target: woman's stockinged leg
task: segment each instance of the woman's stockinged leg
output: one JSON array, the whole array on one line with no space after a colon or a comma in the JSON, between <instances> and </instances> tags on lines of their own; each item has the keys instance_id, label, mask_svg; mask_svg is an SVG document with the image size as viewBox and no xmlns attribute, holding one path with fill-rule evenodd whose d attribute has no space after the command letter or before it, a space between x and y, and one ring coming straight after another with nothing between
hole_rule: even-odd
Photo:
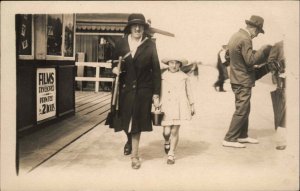
<instances>
[{"instance_id":1,"label":"woman's stockinged leg","mask_svg":"<svg viewBox=\"0 0 300 191\"><path fill-rule=\"evenodd\" d=\"M124 147L124 155L130 155L132 151L132 141L131 134L126 132L125 133L127 137L127 141Z\"/></svg>"},{"instance_id":2,"label":"woman's stockinged leg","mask_svg":"<svg viewBox=\"0 0 300 191\"><path fill-rule=\"evenodd\" d=\"M125 131L125 133L127 137L127 141L130 145L132 141L131 134L130 133L126 133Z\"/></svg>"},{"instance_id":3,"label":"woman's stockinged leg","mask_svg":"<svg viewBox=\"0 0 300 191\"><path fill-rule=\"evenodd\" d=\"M133 169L139 169L141 165L139 158L139 145L140 137L141 133L139 132L140 133L136 133L132 134L132 151L131 158L132 162L131 165Z\"/></svg>"},{"instance_id":4,"label":"woman's stockinged leg","mask_svg":"<svg viewBox=\"0 0 300 191\"><path fill-rule=\"evenodd\" d=\"M138 158L139 154L138 156L139 146L140 137L141 133L140 132L138 133L131 134L132 140L132 153L131 157L134 158Z\"/></svg>"},{"instance_id":5,"label":"woman's stockinged leg","mask_svg":"<svg viewBox=\"0 0 300 191\"><path fill-rule=\"evenodd\" d=\"M169 155L170 155L174 156L175 152L179 139L179 127L181 126L177 125L173 125L175 126L172 126L171 131L171 139L170 150L168 154Z\"/></svg>"}]
</instances>

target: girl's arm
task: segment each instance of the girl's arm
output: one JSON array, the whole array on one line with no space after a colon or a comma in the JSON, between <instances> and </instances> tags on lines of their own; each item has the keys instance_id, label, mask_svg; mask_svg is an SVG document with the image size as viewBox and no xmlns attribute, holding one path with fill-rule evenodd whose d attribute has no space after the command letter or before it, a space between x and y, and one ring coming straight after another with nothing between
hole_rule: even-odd
<instances>
[{"instance_id":1,"label":"girl's arm","mask_svg":"<svg viewBox=\"0 0 300 191\"><path fill-rule=\"evenodd\" d=\"M191 113L192 117L195 113L194 102L193 94L191 86L190 80L191 79L187 78L186 83L186 92L188 100L190 105Z\"/></svg>"},{"instance_id":2,"label":"girl's arm","mask_svg":"<svg viewBox=\"0 0 300 191\"><path fill-rule=\"evenodd\" d=\"M190 105L194 104L194 99L191 85L190 80L191 79L187 78L186 83L186 94Z\"/></svg>"}]
</instances>

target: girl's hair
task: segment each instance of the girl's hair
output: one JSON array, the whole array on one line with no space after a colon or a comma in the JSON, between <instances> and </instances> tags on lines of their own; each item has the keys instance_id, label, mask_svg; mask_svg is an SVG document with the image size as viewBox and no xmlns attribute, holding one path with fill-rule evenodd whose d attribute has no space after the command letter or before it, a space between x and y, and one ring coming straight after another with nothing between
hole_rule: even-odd
<instances>
[{"instance_id":1,"label":"girl's hair","mask_svg":"<svg viewBox=\"0 0 300 191\"><path fill-rule=\"evenodd\" d=\"M183 65L182 62L175 60L171 60L168 62L168 66L170 61L175 61L175 62L180 64L180 67Z\"/></svg>"}]
</instances>

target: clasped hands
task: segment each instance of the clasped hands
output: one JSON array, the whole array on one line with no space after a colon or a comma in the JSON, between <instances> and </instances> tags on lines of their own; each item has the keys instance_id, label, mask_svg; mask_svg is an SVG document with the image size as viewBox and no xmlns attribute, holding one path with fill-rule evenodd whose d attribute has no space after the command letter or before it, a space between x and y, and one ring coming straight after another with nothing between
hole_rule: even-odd
<instances>
[{"instance_id":1,"label":"clasped hands","mask_svg":"<svg viewBox=\"0 0 300 191\"><path fill-rule=\"evenodd\" d=\"M278 74L284 73L284 67L280 64L281 63L275 60L272 61L268 62L267 65L272 74L273 74L280 73Z\"/></svg>"}]
</instances>

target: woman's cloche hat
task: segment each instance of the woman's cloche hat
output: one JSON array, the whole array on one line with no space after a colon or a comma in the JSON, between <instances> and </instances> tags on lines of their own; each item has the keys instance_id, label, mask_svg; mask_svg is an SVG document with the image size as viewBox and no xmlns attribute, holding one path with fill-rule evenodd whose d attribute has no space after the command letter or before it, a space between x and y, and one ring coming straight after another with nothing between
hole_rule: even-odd
<instances>
[{"instance_id":1,"label":"woman's cloche hat","mask_svg":"<svg viewBox=\"0 0 300 191\"><path fill-rule=\"evenodd\" d=\"M263 29L264 19L261 17L256 15L252 15L250 18L250 20L245 20L246 24L249 25L253 26L259 29L259 32L264 34L265 33Z\"/></svg>"},{"instance_id":2,"label":"woman's cloche hat","mask_svg":"<svg viewBox=\"0 0 300 191\"><path fill-rule=\"evenodd\" d=\"M128 20L127 26L125 27L124 32L126 33L130 33L130 27L135 24L139 24L144 26L145 29L148 29L149 28L149 24L147 23L143 14L137 13L133 13L129 15Z\"/></svg>"},{"instance_id":3,"label":"woman's cloche hat","mask_svg":"<svg viewBox=\"0 0 300 191\"><path fill-rule=\"evenodd\" d=\"M162 63L167 64L168 66L168 62L171 61L177 61L181 63L182 64L181 67L184 66L188 65L188 60L187 60L183 58L177 58L169 57L171 58L166 58L162 59Z\"/></svg>"}]
</instances>

